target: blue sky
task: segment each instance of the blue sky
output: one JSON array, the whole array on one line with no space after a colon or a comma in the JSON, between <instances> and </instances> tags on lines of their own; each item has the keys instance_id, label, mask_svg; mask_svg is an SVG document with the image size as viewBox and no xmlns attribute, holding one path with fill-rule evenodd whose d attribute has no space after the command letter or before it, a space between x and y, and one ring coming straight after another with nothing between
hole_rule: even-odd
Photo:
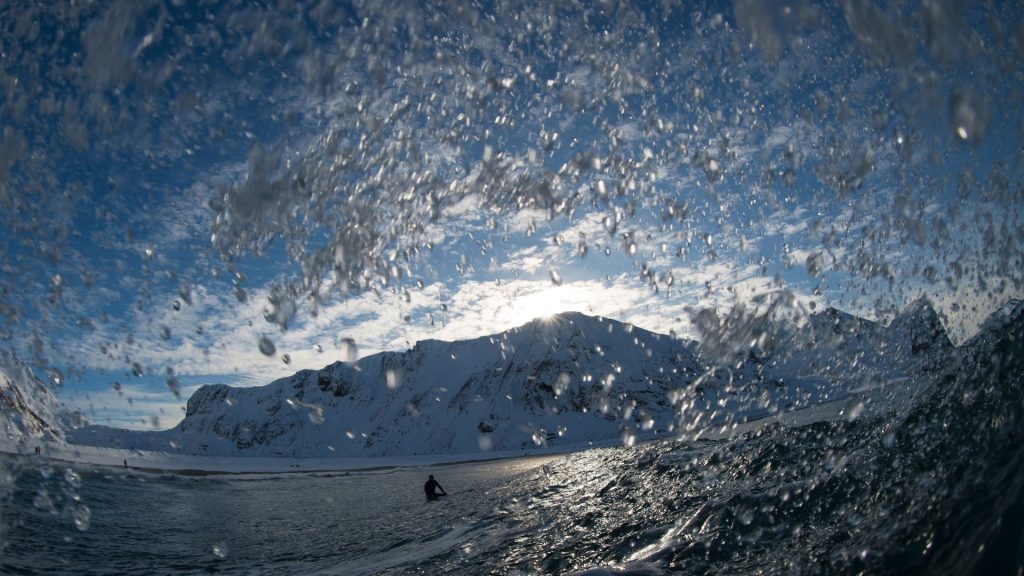
<instances>
[{"instance_id":1,"label":"blue sky","mask_svg":"<svg viewBox=\"0 0 1024 576\"><path fill-rule=\"evenodd\" d=\"M556 2L542 8L526 3L301 3L277 6L121 1L80 7L4 8L0 81L7 87L0 155L0 198L5 220L0 318L3 342L59 384L61 398L99 423L148 428L174 425L191 390L209 381L253 385L345 358L352 340L361 354L404 349L422 338L462 339L509 329L534 317L569 309L616 318L653 330L699 338L688 319L694 308L726 309L764 295L789 296L798 315L829 304L881 320L921 294L932 298L957 340L969 336L992 309L1021 292L1021 81L1024 41L1019 7L943 3L897 8L866 1L821 5L809 2L657 3ZM269 356L258 347L264 337L275 345Z\"/></svg>"}]
</instances>

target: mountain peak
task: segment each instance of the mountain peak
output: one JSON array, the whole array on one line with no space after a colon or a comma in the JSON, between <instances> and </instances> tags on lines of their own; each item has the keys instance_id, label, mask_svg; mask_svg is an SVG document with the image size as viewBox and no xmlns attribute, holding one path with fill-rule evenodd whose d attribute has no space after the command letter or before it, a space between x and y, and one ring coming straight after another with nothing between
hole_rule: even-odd
<instances>
[{"instance_id":1,"label":"mountain peak","mask_svg":"<svg viewBox=\"0 0 1024 576\"><path fill-rule=\"evenodd\" d=\"M925 318L935 316L937 319L938 315L930 298L922 295L909 303L897 315L897 317L912 317Z\"/></svg>"},{"instance_id":2,"label":"mountain peak","mask_svg":"<svg viewBox=\"0 0 1024 576\"><path fill-rule=\"evenodd\" d=\"M596 317L573 311L567 311L547 316L537 317L522 325L507 331L502 334L519 333L524 333L556 336L568 332L588 332L600 327L607 330L605 323L609 321L600 317ZM610 321L617 324L617 321Z\"/></svg>"},{"instance_id":3,"label":"mountain peak","mask_svg":"<svg viewBox=\"0 0 1024 576\"><path fill-rule=\"evenodd\" d=\"M541 325L546 326L556 324L592 323L606 321L601 317L592 316L576 311L564 311L552 315L536 317L525 324L524 326L535 325Z\"/></svg>"},{"instance_id":4,"label":"mountain peak","mask_svg":"<svg viewBox=\"0 0 1024 576\"><path fill-rule=\"evenodd\" d=\"M922 296L913 301L897 314L889 326L889 330L893 333L903 335L909 342L911 353L915 355L927 350L944 351L953 347L940 317L927 297Z\"/></svg>"},{"instance_id":5,"label":"mountain peak","mask_svg":"<svg viewBox=\"0 0 1024 576\"><path fill-rule=\"evenodd\" d=\"M1010 299L997 308L983 323L980 330L980 334L991 332L997 332L1005 330L1007 326L1024 316L1024 301L1017 299Z\"/></svg>"}]
</instances>

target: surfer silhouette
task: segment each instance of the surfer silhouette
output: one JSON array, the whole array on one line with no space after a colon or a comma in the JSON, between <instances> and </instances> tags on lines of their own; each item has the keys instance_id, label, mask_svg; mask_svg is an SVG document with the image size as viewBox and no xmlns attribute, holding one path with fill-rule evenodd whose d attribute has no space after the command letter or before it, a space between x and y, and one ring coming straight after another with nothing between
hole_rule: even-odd
<instances>
[{"instance_id":1,"label":"surfer silhouette","mask_svg":"<svg viewBox=\"0 0 1024 576\"><path fill-rule=\"evenodd\" d=\"M443 488L435 479L433 475L429 475L428 479L424 486L426 497L430 499L435 499L441 496L445 496L447 495Z\"/></svg>"}]
</instances>

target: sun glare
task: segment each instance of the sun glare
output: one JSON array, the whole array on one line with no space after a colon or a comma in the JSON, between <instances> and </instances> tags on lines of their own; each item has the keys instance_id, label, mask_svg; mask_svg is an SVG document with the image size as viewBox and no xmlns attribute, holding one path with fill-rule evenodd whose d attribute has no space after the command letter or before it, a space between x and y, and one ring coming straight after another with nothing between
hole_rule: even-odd
<instances>
[{"instance_id":1,"label":"sun glare","mask_svg":"<svg viewBox=\"0 0 1024 576\"><path fill-rule=\"evenodd\" d=\"M545 288L528 294L522 294L513 300L510 313L511 319L517 326L537 319L549 321L558 313L569 311L586 311L587 295L585 291L575 288L570 283L561 286Z\"/></svg>"}]
</instances>

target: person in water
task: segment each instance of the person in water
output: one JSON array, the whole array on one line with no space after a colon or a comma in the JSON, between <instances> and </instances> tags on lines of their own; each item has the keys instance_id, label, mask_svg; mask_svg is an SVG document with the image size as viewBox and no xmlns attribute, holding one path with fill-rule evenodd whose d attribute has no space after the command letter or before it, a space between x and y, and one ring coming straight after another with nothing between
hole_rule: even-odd
<instances>
[{"instance_id":1,"label":"person in water","mask_svg":"<svg viewBox=\"0 0 1024 576\"><path fill-rule=\"evenodd\" d=\"M440 496L445 496L447 495L443 488L435 479L433 475L429 475L428 479L424 486L425 493L427 498L436 498Z\"/></svg>"}]
</instances>

